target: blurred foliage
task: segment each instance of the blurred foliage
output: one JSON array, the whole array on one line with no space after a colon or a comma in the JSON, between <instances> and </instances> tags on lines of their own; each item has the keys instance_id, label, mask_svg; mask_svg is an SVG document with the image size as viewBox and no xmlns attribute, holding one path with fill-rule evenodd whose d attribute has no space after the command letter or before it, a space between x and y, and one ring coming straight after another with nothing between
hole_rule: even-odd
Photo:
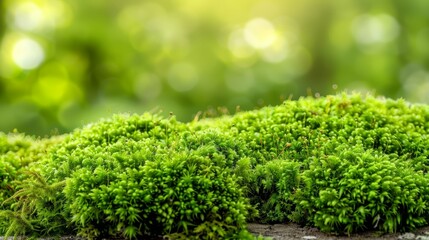
<instances>
[{"instance_id":1,"label":"blurred foliage","mask_svg":"<svg viewBox=\"0 0 429 240\"><path fill-rule=\"evenodd\" d=\"M90 121L119 112L134 112L157 111L172 112L182 121L190 120L198 113L223 106L222 111L234 112L238 109L249 109L270 104L277 104L284 99L306 95L323 95L346 89L373 92L391 97L402 97L414 102L429 102L429 50L428 1L422 0L401 1L371 0L337 1L282 1L278 0L198 1L148 1L128 0L109 2L93 0L2 0L0 7L0 131L10 132L15 128L33 134L42 135L68 131Z\"/></svg>"}]
</instances>

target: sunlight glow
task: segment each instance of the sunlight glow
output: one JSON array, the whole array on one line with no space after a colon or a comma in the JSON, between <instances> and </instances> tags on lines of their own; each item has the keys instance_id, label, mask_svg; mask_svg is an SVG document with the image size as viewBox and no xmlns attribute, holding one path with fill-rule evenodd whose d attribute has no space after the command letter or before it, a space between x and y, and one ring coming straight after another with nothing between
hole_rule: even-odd
<instances>
[{"instance_id":1,"label":"sunlight glow","mask_svg":"<svg viewBox=\"0 0 429 240\"><path fill-rule=\"evenodd\" d=\"M11 9L11 13L13 20L13 24L18 28L24 30L33 30L38 28L42 25L43 21L43 12L41 8L39 6L32 2L24 2L17 5L13 8Z\"/></svg>"},{"instance_id":2,"label":"sunlight glow","mask_svg":"<svg viewBox=\"0 0 429 240\"><path fill-rule=\"evenodd\" d=\"M290 54L290 46L286 39L282 37L277 37L275 41L269 46L268 47L261 50L260 49L262 57L265 61L273 63L277 63L282 61L286 59Z\"/></svg>"},{"instance_id":3,"label":"sunlight glow","mask_svg":"<svg viewBox=\"0 0 429 240\"><path fill-rule=\"evenodd\" d=\"M228 47L232 54L237 58L244 58L251 57L255 52L254 48L251 47L244 37L244 35L243 30L240 29L235 31L230 34L228 43Z\"/></svg>"},{"instance_id":4,"label":"sunlight glow","mask_svg":"<svg viewBox=\"0 0 429 240\"><path fill-rule=\"evenodd\" d=\"M14 27L21 30L26 31L45 31L48 29L67 26L72 20L73 11L64 1L60 0L41 0L39 1L24 1L13 4L8 10L9 20L10 20L9 24Z\"/></svg>"},{"instance_id":5,"label":"sunlight glow","mask_svg":"<svg viewBox=\"0 0 429 240\"><path fill-rule=\"evenodd\" d=\"M244 36L246 41L253 47L257 49L260 49L268 47L276 40L277 34L275 29L271 22L263 18L256 18L251 20L245 25L244 32Z\"/></svg>"},{"instance_id":6,"label":"sunlight glow","mask_svg":"<svg viewBox=\"0 0 429 240\"><path fill-rule=\"evenodd\" d=\"M32 39L28 38L22 38L15 43L13 47L12 54L12 58L15 63L21 68L26 70L30 70L36 68L43 62L45 58L45 54L43 49L39 43Z\"/></svg>"},{"instance_id":7,"label":"sunlight glow","mask_svg":"<svg viewBox=\"0 0 429 240\"><path fill-rule=\"evenodd\" d=\"M366 15L366 14L358 17L354 20L352 29L355 39L359 44L366 45L389 42L395 39L399 34L400 27L396 19L391 16L386 14L372 15Z\"/></svg>"}]
</instances>

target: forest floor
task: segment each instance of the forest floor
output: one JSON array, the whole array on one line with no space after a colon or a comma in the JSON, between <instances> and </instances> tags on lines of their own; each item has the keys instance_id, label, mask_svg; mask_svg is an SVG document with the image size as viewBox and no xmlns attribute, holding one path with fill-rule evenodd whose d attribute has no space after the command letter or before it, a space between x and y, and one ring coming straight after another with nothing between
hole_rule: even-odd
<instances>
[{"instance_id":1,"label":"forest floor","mask_svg":"<svg viewBox=\"0 0 429 240\"><path fill-rule=\"evenodd\" d=\"M387 234L382 234L379 232L372 231L368 231L360 233L352 234L349 236L340 236L324 233L315 228L306 227L302 227L296 224L292 223L286 224L276 224L272 225L264 224L248 224L248 228L251 233L257 236L260 235L266 237L270 237L274 240L312 239L323 240L331 240L350 239L354 240L367 239L376 239L384 240L388 239L409 240L429 240L429 226L422 228L416 230L412 232L403 233Z\"/></svg>"},{"instance_id":2,"label":"forest floor","mask_svg":"<svg viewBox=\"0 0 429 240\"><path fill-rule=\"evenodd\" d=\"M248 224L248 228L251 233L256 236L261 236L270 238L273 240L313 240L311 239L320 240L340 240L342 239L359 240L363 239L368 240L372 239L377 240L385 240L389 239L402 240L429 240L429 226L417 229L415 231L403 233L385 234L374 231L368 231L360 233L351 234L350 236L339 236L322 232L316 228L308 227L302 227L297 224L292 223L284 224L276 224L272 225L266 224L258 224L252 223ZM58 238L43 238L40 240L85 240L85 238L72 236L66 236ZM5 238L0 236L0 240L13 240L13 237ZM21 240L27 239L24 237L15 238ZM161 237L159 238L151 238L154 239L164 239ZM108 240L107 238L102 240Z\"/></svg>"}]
</instances>

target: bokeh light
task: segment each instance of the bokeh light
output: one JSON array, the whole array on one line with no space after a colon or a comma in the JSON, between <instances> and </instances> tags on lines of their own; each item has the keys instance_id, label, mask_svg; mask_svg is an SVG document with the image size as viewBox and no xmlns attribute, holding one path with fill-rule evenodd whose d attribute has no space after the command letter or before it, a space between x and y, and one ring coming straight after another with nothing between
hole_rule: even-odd
<instances>
[{"instance_id":1,"label":"bokeh light","mask_svg":"<svg viewBox=\"0 0 429 240\"><path fill-rule=\"evenodd\" d=\"M248 58L252 56L256 52L254 48L247 42L244 36L244 33L242 29L239 29L232 32L229 37L228 46L229 49L232 53L234 57L239 58Z\"/></svg>"},{"instance_id":2,"label":"bokeh light","mask_svg":"<svg viewBox=\"0 0 429 240\"><path fill-rule=\"evenodd\" d=\"M21 68L27 70L33 69L39 66L43 62L45 58L45 54L43 49L41 45L36 41L30 38L22 38L17 41L14 45L12 51L12 58L15 63Z\"/></svg>"},{"instance_id":3,"label":"bokeh light","mask_svg":"<svg viewBox=\"0 0 429 240\"><path fill-rule=\"evenodd\" d=\"M41 27L43 23L43 16L44 14L41 8L33 2L29 1L19 3L10 9L11 20L13 26L19 29L26 30L34 30Z\"/></svg>"},{"instance_id":4,"label":"bokeh light","mask_svg":"<svg viewBox=\"0 0 429 240\"><path fill-rule=\"evenodd\" d=\"M261 54L264 60L268 62L277 63L282 61L286 59L290 55L292 50L290 45L284 37L277 37L268 47L264 48L261 52Z\"/></svg>"},{"instance_id":5,"label":"bokeh light","mask_svg":"<svg viewBox=\"0 0 429 240\"><path fill-rule=\"evenodd\" d=\"M369 15L365 14L357 17L353 24L353 31L356 41L360 44L364 45L368 45L388 42L394 40L399 34L400 28L395 18L387 14Z\"/></svg>"},{"instance_id":6,"label":"bokeh light","mask_svg":"<svg viewBox=\"0 0 429 240\"><path fill-rule=\"evenodd\" d=\"M244 28L244 37L247 42L253 47L257 49L268 48L275 40L276 42L277 35L276 31L272 23L267 20L263 18L257 18L251 20L247 22Z\"/></svg>"},{"instance_id":7,"label":"bokeh light","mask_svg":"<svg viewBox=\"0 0 429 240\"><path fill-rule=\"evenodd\" d=\"M69 78L69 74L67 70L63 65L51 63L42 67L38 73L38 77L34 84L32 88L32 97L34 102L40 106L45 108L52 107L56 109L61 106L71 101L82 101L82 94L80 89L75 83L71 82Z\"/></svg>"},{"instance_id":8,"label":"bokeh light","mask_svg":"<svg viewBox=\"0 0 429 240\"><path fill-rule=\"evenodd\" d=\"M40 0L36 1L32 0L20 0L11 2L8 6L6 19L10 27L20 31L33 32L46 32L55 28L64 27L71 23L73 15L69 5L62 0Z\"/></svg>"}]
</instances>

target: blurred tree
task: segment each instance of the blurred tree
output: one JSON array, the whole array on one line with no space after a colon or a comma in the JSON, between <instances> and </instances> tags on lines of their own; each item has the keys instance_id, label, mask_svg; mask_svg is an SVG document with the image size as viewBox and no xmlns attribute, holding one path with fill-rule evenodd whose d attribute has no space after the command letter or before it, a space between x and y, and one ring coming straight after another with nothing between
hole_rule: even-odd
<instances>
[{"instance_id":1,"label":"blurred tree","mask_svg":"<svg viewBox=\"0 0 429 240\"><path fill-rule=\"evenodd\" d=\"M180 120L189 121L200 111L212 113L221 106L221 112L250 109L270 104L277 104L285 99L310 94L317 96L333 93L346 89L373 92L391 97L402 97L415 102L429 102L429 44L429 31L427 9L429 2L422 0L405 1L369 0L340 1L332 0L323 1L305 0L297 2L248 0L204 2L190 0L172 1L163 0L157 1L124 0L107 4L103 1L91 0L5 0L0 3L0 131L9 131L13 129L41 135L68 131L83 124L117 112L172 111Z\"/></svg>"}]
</instances>

